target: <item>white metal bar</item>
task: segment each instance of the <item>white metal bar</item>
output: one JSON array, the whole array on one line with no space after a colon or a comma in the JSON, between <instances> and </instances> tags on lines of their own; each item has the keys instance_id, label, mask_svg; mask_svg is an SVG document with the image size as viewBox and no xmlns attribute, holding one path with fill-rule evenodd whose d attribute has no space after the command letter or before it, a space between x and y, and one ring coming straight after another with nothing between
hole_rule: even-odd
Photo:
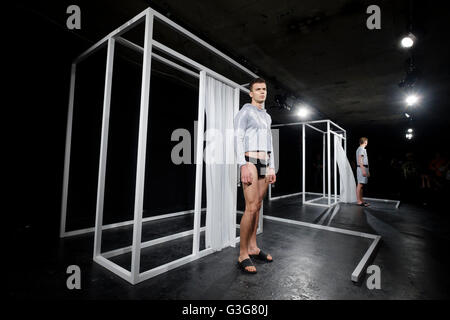
<instances>
[{"instance_id":1,"label":"white metal bar","mask_svg":"<svg viewBox=\"0 0 450 320\"><path fill-rule=\"evenodd\" d=\"M345 132L347 131L332 121L331 120L327 120L336 127Z\"/></svg>"},{"instance_id":2,"label":"white metal bar","mask_svg":"<svg viewBox=\"0 0 450 320\"><path fill-rule=\"evenodd\" d=\"M304 124L307 126L319 132L324 133L325 133L325 132L309 124Z\"/></svg>"},{"instance_id":3,"label":"white metal bar","mask_svg":"<svg viewBox=\"0 0 450 320\"><path fill-rule=\"evenodd\" d=\"M281 196L279 196L271 198L271 200L276 200L289 197L300 195L302 195L303 192L299 192L297 193L289 194ZM322 193L306 192L305 193L305 194L318 195L322 195ZM324 195L323 197L325 197Z\"/></svg>"},{"instance_id":4,"label":"white metal bar","mask_svg":"<svg viewBox=\"0 0 450 320\"><path fill-rule=\"evenodd\" d=\"M258 225L257 231L256 234L261 234L263 231L263 209L264 203L262 203L261 206L259 214Z\"/></svg>"},{"instance_id":5,"label":"white metal bar","mask_svg":"<svg viewBox=\"0 0 450 320\"><path fill-rule=\"evenodd\" d=\"M333 143L334 149L333 153L334 165L334 197L335 203L337 200L337 167L336 150L337 150L335 141L337 140L333 139Z\"/></svg>"},{"instance_id":6,"label":"white metal bar","mask_svg":"<svg viewBox=\"0 0 450 320\"><path fill-rule=\"evenodd\" d=\"M100 255L94 257L94 261L123 279L133 284L130 271L127 270L113 262L107 259Z\"/></svg>"},{"instance_id":7,"label":"white metal bar","mask_svg":"<svg viewBox=\"0 0 450 320\"><path fill-rule=\"evenodd\" d=\"M344 134L344 138L345 136L344 143L344 150L346 156L347 154L347 136L345 131Z\"/></svg>"},{"instance_id":8,"label":"white metal bar","mask_svg":"<svg viewBox=\"0 0 450 320\"><path fill-rule=\"evenodd\" d=\"M361 274L365 269L367 264L368 264L370 257L371 257L380 241L381 237L382 236L377 236L370 246L357 266L353 272L351 278L352 281L357 282L359 281Z\"/></svg>"},{"instance_id":9,"label":"white metal bar","mask_svg":"<svg viewBox=\"0 0 450 320\"><path fill-rule=\"evenodd\" d=\"M325 163L326 155L325 148L326 150L326 142L325 138L326 138L325 134L323 134L323 158L322 160L323 164L323 168L322 172L323 178L323 195L325 198L326 190L325 172L326 165Z\"/></svg>"},{"instance_id":10,"label":"white metal bar","mask_svg":"<svg viewBox=\"0 0 450 320\"><path fill-rule=\"evenodd\" d=\"M193 34L184 28L175 23L163 15L152 9L150 9L153 13L156 18L164 22L178 31L189 37L197 43L201 45L211 51L225 60L254 78L258 78L258 75L254 73L237 62L228 56L206 42Z\"/></svg>"},{"instance_id":11,"label":"white metal bar","mask_svg":"<svg viewBox=\"0 0 450 320\"><path fill-rule=\"evenodd\" d=\"M272 184L269 184L268 195L268 200L272 200Z\"/></svg>"},{"instance_id":12,"label":"white metal bar","mask_svg":"<svg viewBox=\"0 0 450 320\"><path fill-rule=\"evenodd\" d=\"M142 219L143 223L149 222L151 221L169 218L188 214L194 212L194 210L188 210L186 211L182 211L178 212L159 215L145 218ZM92 228L87 228L66 232L61 236L63 237L67 237L79 235L88 233L96 231L94 227L90 227ZM102 226L102 231L121 227L134 224L134 220L130 220L128 221L120 222ZM203 208L202 211L206 210L206 208Z\"/></svg>"},{"instance_id":13,"label":"white metal bar","mask_svg":"<svg viewBox=\"0 0 450 320\"><path fill-rule=\"evenodd\" d=\"M240 91L237 87L234 90L234 96L233 115L233 119L239 111L240 95ZM233 181L239 182L238 180L240 175L238 171L240 166L236 165L234 170L233 173L233 178L232 176ZM228 239L234 239L236 236L236 228L230 228L230 238ZM236 210L233 210L232 217L231 216L232 221L231 225L235 225L237 216ZM235 201L234 206L237 210L237 183L236 186L234 190L234 199ZM237 246L235 241L231 241L231 246L233 247ZM235 150L233 149L233 152L235 152ZM233 147L234 148L234 144L233 143Z\"/></svg>"},{"instance_id":14,"label":"white metal bar","mask_svg":"<svg viewBox=\"0 0 450 320\"><path fill-rule=\"evenodd\" d=\"M307 202L304 204L309 205L318 206L322 207L329 208L337 204L335 203L331 203L330 205L317 203L311 202Z\"/></svg>"},{"instance_id":15,"label":"white metal bar","mask_svg":"<svg viewBox=\"0 0 450 320\"><path fill-rule=\"evenodd\" d=\"M339 205L336 205L334 209L333 208L333 212L327 224L329 226L337 213L339 211L340 207Z\"/></svg>"},{"instance_id":16,"label":"white metal bar","mask_svg":"<svg viewBox=\"0 0 450 320\"><path fill-rule=\"evenodd\" d=\"M152 53L152 57L161 62L172 67L181 71L194 77L199 78L199 73L197 73L176 63L165 58L153 52ZM116 39L117 41L131 49L135 50L141 53L143 53L144 49L140 46L128 40L121 37L117 37Z\"/></svg>"},{"instance_id":17,"label":"white metal bar","mask_svg":"<svg viewBox=\"0 0 450 320\"><path fill-rule=\"evenodd\" d=\"M151 70L152 39L153 35L153 15L147 12L145 19L145 30L144 43L143 64L141 90L140 107L138 144L136 178L135 196L134 213L133 236L131 266L131 273L134 284L138 280L140 272L140 249L142 230L142 222L144 195L145 170L146 162L148 123Z\"/></svg>"},{"instance_id":18,"label":"white metal bar","mask_svg":"<svg viewBox=\"0 0 450 320\"><path fill-rule=\"evenodd\" d=\"M106 36L92 46L87 50L77 57L73 62L78 62L84 59L91 54L97 50L106 43L106 41L113 37L118 37L126 31L140 23L148 13L151 13L152 15L193 40L207 49L213 52L231 64L240 69L246 73L254 78L259 77L257 75L234 60L209 44L185 29L159 13L151 8L150 7L145 10Z\"/></svg>"},{"instance_id":19,"label":"white metal bar","mask_svg":"<svg viewBox=\"0 0 450 320\"><path fill-rule=\"evenodd\" d=\"M108 138L109 127L110 109L111 99L112 81L114 58L114 54L115 40L111 37L108 41L106 69L103 108L102 126L101 137L98 184L97 191L96 213L95 224L94 247L93 254L94 258L101 254L102 224L103 224L104 197L105 181Z\"/></svg>"},{"instance_id":20,"label":"white metal bar","mask_svg":"<svg viewBox=\"0 0 450 320\"><path fill-rule=\"evenodd\" d=\"M141 243L141 250L148 247L167 242L188 236L192 235L193 233L193 229L189 230L170 235L151 240ZM131 252L132 248L132 246L129 246L121 248L102 253L102 256L109 259L109 258ZM201 232L205 231L206 227L199 228Z\"/></svg>"},{"instance_id":21,"label":"white metal bar","mask_svg":"<svg viewBox=\"0 0 450 320\"><path fill-rule=\"evenodd\" d=\"M173 67L179 70L196 78L199 78L199 73L197 73L188 69L169 60L155 53L152 54L155 59L163 63Z\"/></svg>"},{"instance_id":22,"label":"white metal bar","mask_svg":"<svg viewBox=\"0 0 450 320\"><path fill-rule=\"evenodd\" d=\"M330 133L333 133L331 134L336 135L340 137L341 139L346 140L346 139L343 135L331 130L330 129Z\"/></svg>"},{"instance_id":23,"label":"white metal bar","mask_svg":"<svg viewBox=\"0 0 450 320\"><path fill-rule=\"evenodd\" d=\"M327 198L322 196L320 197L308 200L305 201L305 203L310 203L321 199L325 199Z\"/></svg>"},{"instance_id":24,"label":"white metal bar","mask_svg":"<svg viewBox=\"0 0 450 320\"><path fill-rule=\"evenodd\" d=\"M399 200L382 199L378 198L374 198L364 197L364 199L373 200L373 201L388 202L399 202Z\"/></svg>"},{"instance_id":25,"label":"white metal bar","mask_svg":"<svg viewBox=\"0 0 450 320\"><path fill-rule=\"evenodd\" d=\"M199 70L205 71L210 76L220 81L225 83L234 88L238 88L244 92L249 93L249 89L241 86L235 82L214 71L187 57L168 47L153 39L153 46L158 49L166 53L172 57L179 60L184 62Z\"/></svg>"},{"instance_id":26,"label":"white metal bar","mask_svg":"<svg viewBox=\"0 0 450 320\"><path fill-rule=\"evenodd\" d=\"M306 192L306 194L313 195L322 195L322 193L308 192Z\"/></svg>"},{"instance_id":27,"label":"white metal bar","mask_svg":"<svg viewBox=\"0 0 450 320\"><path fill-rule=\"evenodd\" d=\"M305 186L305 145L306 141L305 136L305 125L302 125L302 202L305 203L305 191L306 193Z\"/></svg>"},{"instance_id":28,"label":"white metal bar","mask_svg":"<svg viewBox=\"0 0 450 320\"><path fill-rule=\"evenodd\" d=\"M200 73L199 84L199 93L198 116L197 142L196 155L196 174L195 187L194 222L193 250L192 254L197 255L199 251L199 240L200 218L200 212L202 197L202 185L203 161L204 157L203 152L204 130L205 115L206 91L206 72L202 70Z\"/></svg>"},{"instance_id":29,"label":"white metal bar","mask_svg":"<svg viewBox=\"0 0 450 320\"><path fill-rule=\"evenodd\" d=\"M280 124L273 125L271 126L272 128L275 127L287 126L296 125L310 124L319 123L324 123L330 120L316 120L314 121L310 121L296 122L292 123Z\"/></svg>"},{"instance_id":30,"label":"white metal bar","mask_svg":"<svg viewBox=\"0 0 450 320\"><path fill-rule=\"evenodd\" d=\"M273 197L272 196L271 200L276 200L280 199L294 196L299 195L303 194L301 193L303 192L297 192L299 193L295 193L281 196Z\"/></svg>"},{"instance_id":31,"label":"white metal bar","mask_svg":"<svg viewBox=\"0 0 450 320\"><path fill-rule=\"evenodd\" d=\"M60 237L62 237L66 231L67 203L68 197L69 178L70 168L71 142L72 138L73 111L74 107L75 78L76 76L76 64L72 64L71 67L70 90L69 91L69 101L67 119L66 133L65 156L64 162L63 181L61 209L60 233Z\"/></svg>"},{"instance_id":32,"label":"white metal bar","mask_svg":"<svg viewBox=\"0 0 450 320\"><path fill-rule=\"evenodd\" d=\"M108 40L114 37L119 36L128 30L132 28L143 21L146 16L147 12L149 12L148 8L118 28L107 35L77 57L74 61L75 64L83 60L103 46Z\"/></svg>"},{"instance_id":33,"label":"white metal bar","mask_svg":"<svg viewBox=\"0 0 450 320\"><path fill-rule=\"evenodd\" d=\"M330 123L331 122L327 121L327 173L328 179L327 177L328 183L328 206L332 205L331 204L331 175L330 152Z\"/></svg>"},{"instance_id":34,"label":"white metal bar","mask_svg":"<svg viewBox=\"0 0 450 320\"><path fill-rule=\"evenodd\" d=\"M348 235L357 236L370 239L375 239L380 236L377 235L350 230L333 227L320 225L312 223L310 223L288 219L265 215L265 219L275 221L303 226L310 227L316 229L325 230L334 232Z\"/></svg>"},{"instance_id":35,"label":"white metal bar","mask_svg":"<svg viewBox=\"0 0 450 320\"><path fill-rule=\"evenodd\" d=\"M214 252L210 247L201 251L196 255L192 254L188 256L175 260L165 264L146 271L140 274L136 283L138 283L156 276L179 267L183 265L191 262L210 254Z\"/></svg>"}]
</instances>

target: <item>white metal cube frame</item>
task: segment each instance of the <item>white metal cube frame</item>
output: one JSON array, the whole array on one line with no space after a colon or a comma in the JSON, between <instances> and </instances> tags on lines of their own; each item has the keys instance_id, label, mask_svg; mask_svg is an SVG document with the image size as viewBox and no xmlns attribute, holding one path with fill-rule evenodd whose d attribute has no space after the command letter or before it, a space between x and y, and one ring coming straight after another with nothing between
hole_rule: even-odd
<instances>
[{"instance_id":1,"label":"white metal cube frame","mask_svg":"<svg viewBox=\"0 0 450 320\"><path fill-rule=\"evenodd\" d=\"M302 125L302 191L295 193L274 197L272 197L272 185L269 185L269 190L268 194L269 200L275 200L294 196L301 195L303 204L329 208L336 205L341 202L340 197L337 191L338 187L338 177L339 171L337 170L336 147L333 142L333 156L334 175L333 179L334 189L334 195L332 194L331 187L331 134L339 136L343 140L345 154L347 151L347 137L346 130L330 120L319 120L315 121L310 121L272 125L272 128L278 127L298 125ZM305 127L308 127L323 134L323 172L322 176L323 180L323 192L321 193L310 192L306 191L305 172L306 174L306 162L305 157L306 153L305 149L306 145L306 134ZM396 209L400 206L400 201L396 200L372 198L365 197L365 199L387 203L393 203ZM313 124L319 124L324 122L327 126L325 131L313 126ZM321 196L310 200L306 200L306 195L312 195ZM319 203L314 203L323 199L327 199L327 204ZM332 130L332 126L336 127L338 129ZM325 177L327 177L327 184L325 178ZM326 173L325 172L325 168L327 168Z\"/></svg>"},{"instance_id":2,"label":"white metal cube frame","mask_svg":"<svg viewBox=\"0 0 450 320\"><path fill-rule=\"evenodd\" d=\"M346 151L346 130L342 128L330 120L319 120L315 121L310 121L273 125L272 128L277 127L300 125L302 126L302 192L295 193L281 196L273 197L271 195L271 184L269 191L269 200L274 200L302 194L302 200L303 204L325 207L329 208L339 203L337 192L337 166L336 157L334 157L334 201L332 201L331 182L331 148L330 143L331 141L330 134L339 135L343 140L345 153ZM323 175L322 173L323 181L323 193L306 192L306 181L305 177L306 169L306 162L305 158L306 152L306 133L305 126L323 134ZM326 132L312 125L321 123L326 123ZM306 200L306 194L313 195L321 195L321 197L315 198L310 200ZM323 199L327 199L327 204L316 203L314 202L318 201ZM326 185L325 176L327 176L328 186L328 192L326 192ZM331 125L335 126L338 130L335 131L331 130ZM327 175L325 175L325 169L327 166Z\"/></svg>"},{"instance_id":3,"label":"white metal cube frame","mask_svg":"<svg viewBox=\"0 0 450 320\"><path fill-rule=\"evenodd\" d=\"M74 60L72 64L66 136L65 161L64 165L60 236L64 237L83 234L94 231L94 245L93 260L115 274L129 282L135 284L215 252L210 248L200 250L200 233L206 229L200 227L201 207L205 105L206 94L205 89L207 75L212 77L234 88L234 113L238 113L240 91L249 92L245 85L240 85L153 39L153 27L155 18L180 32L241 70L253 78L258 76L229 57L164 16L150 8L148 8L132 19L102 39ZM148 116L150 88L151 62L152 58L193 76L199 78L199 96L196 165L195 194L194 210L190 210L150 217L143 219L143 208L146 156ZM114 50L116 41L132 49L143 53L143 67L140 106L135 199L133 220L103 226L103 209L110 107L114 58ZM66 232L66 225L70 156L75 88L75 81L76 65L107 43L107 57L103 109L98 182L95 227ZM193 252L189 255L143 272L140 271L141 249L161 243L184 237L193 235ZM142 226L144 222L172 217L190 213L194 213L194 229L142 243L141 241ZM102 231L133 224L133 236L132 245L107 252L101 253ZM143 48L120 36L140 23L145 23L145 35ZM131 272L113 262L108 258L131 252ZM160 50L172 58L181 61L197 70L197 73L184 67L153 52L153 48ZM233 246L241 239L236 236L236 229L232 227L230 239L235 239L228 245ZM258 232L262 233L262 207L261 209ZM231 218L236 222L236 213L243 213L237 210Z\"/></svg>"}]
</instances>

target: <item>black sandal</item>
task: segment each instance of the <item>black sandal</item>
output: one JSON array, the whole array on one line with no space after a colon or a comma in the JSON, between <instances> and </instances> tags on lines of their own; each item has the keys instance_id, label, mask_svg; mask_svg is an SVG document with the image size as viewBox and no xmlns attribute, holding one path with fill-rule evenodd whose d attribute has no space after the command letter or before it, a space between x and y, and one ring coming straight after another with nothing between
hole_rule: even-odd
<instances>
[{"instance_id":1,"label":"black sandal","mask_svg":"<svg viewBox=\"0 0 450 320\"><path fill-rule=\"evenodd\" d=\"M260 252L256 255L250 255L250 257L267 262L271 262L273 261L273 257L272 260L269 260L268 258L268 254L264 252L264 251L260 249Z\"/></svg>"},{"instance_id":2,"label":"black sandal","mask_svg":"<svg viewBox=\"0 0 450 320\"><path fill-rule=\"evenodd\" d=\"M369 204L364 202L356 205L359 205L357 206L368 207L369 205Z\"/></svg>"},{"instance_id":3,"label":"black sandal","mask_svg":"<svg viewBox=\"0 0 450 320\"><path fill-rule=\"evenodd\" d=\"M238 264L240 268L241 269L246 273L252 274L256 274L258 272L256 271L250 271L245 268L251 266L255 267L254 266L250 258L247 258L240 262L238 260Z\"/></svg>"}]
</instances>

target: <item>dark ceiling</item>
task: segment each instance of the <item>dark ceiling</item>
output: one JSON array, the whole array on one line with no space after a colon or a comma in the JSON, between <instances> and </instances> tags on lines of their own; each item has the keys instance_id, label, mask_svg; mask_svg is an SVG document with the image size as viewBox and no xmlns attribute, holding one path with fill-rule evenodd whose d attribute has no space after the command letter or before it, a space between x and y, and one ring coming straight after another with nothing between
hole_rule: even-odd
<instances>
[{"instance_id":1,"label":"dark ceiling","mask_svg":"<svg viewBox=\"0 0 450 320\"><path fill-rule=\"evenodd\" d=\"M317 111L313 118L329 118L345 126L369 122L373 125L387 125L405 121L404 90L397 85L405 76L408 53L399 47L399 37L407 31L409 21L412 21L412 30L420 39L413 51L414 62L421 74L414 88L422 95L421 103L412 113L429 123L441 121L449 108L449 46L444 33L449 14L433 2L417 1L385 1L329 0L325 1L295 0L264 1L216 0L181 1L177 0L129 1L114 1L78 2L82 11L83 27L76 34L86 40L86 48L149 6L162 13L237 60L269 81L270 87L268 107L275 106L274 98L276 94L298 99L309 105ZM53 21L57 25L64 26L67 15L60 13L65 11L66 2L57 4L41 2L30 6L38 14ZM366 28L367 6L377 4L381 9L381 30L370 30ZM298 121L295 109L271 108L273 123L280 123Z\"/></svg>"}]
</instances>

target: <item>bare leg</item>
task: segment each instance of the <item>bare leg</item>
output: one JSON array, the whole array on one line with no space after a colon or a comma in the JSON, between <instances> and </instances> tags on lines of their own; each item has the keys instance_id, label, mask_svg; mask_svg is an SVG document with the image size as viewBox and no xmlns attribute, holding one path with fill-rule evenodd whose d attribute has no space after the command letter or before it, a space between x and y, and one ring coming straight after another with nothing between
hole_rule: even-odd
<instances>
[{"instance_id":1,"label":"bare leg","mask_svg":"<svg viewBox=\"0 0 450 320\"><path fill-rule=\"evenodd\" d=\"M359 182L356 189L357 203L360 204L363 202L362 199L362 184L360 183Z\"/></svg>"},{"instance_id":2,"label":"bare leg","mask_svg":"<svg viewBox=\"0 0 450 320\"><path fill-rule=\"evenodd\" d=\"M243 183L243 189L245 201L245 210L240 223L240 249L239 262L243 261L244 259L249 258L249 254L248 250L249 242L252 232L256 217L256 212L258 211L259 189L257 177L257 171L255 165L251 163L250 169L252 176L252 184L248 185ZM245 269L251 272L257 271L254 266L250 266Z\"/></svg>"},{"instance_id":3,"label":"bare leg","mask_svg":"<svg viewBox=\"0 0 450 320\"><path fill-rule=\"evenodd\" d=\"M260 250L257 245L256 238L260 213L260 209L262 205L263 200L267 191L269 183L267 178L263 178L265 179L260 179L258 180L259 190L259 196L258 209L256 214L255 221L249 243L249 247L248 250L249 254L258 254ZM272 256L268 255L267 259L272 260Z\"/></svg>"}]
</instances>

